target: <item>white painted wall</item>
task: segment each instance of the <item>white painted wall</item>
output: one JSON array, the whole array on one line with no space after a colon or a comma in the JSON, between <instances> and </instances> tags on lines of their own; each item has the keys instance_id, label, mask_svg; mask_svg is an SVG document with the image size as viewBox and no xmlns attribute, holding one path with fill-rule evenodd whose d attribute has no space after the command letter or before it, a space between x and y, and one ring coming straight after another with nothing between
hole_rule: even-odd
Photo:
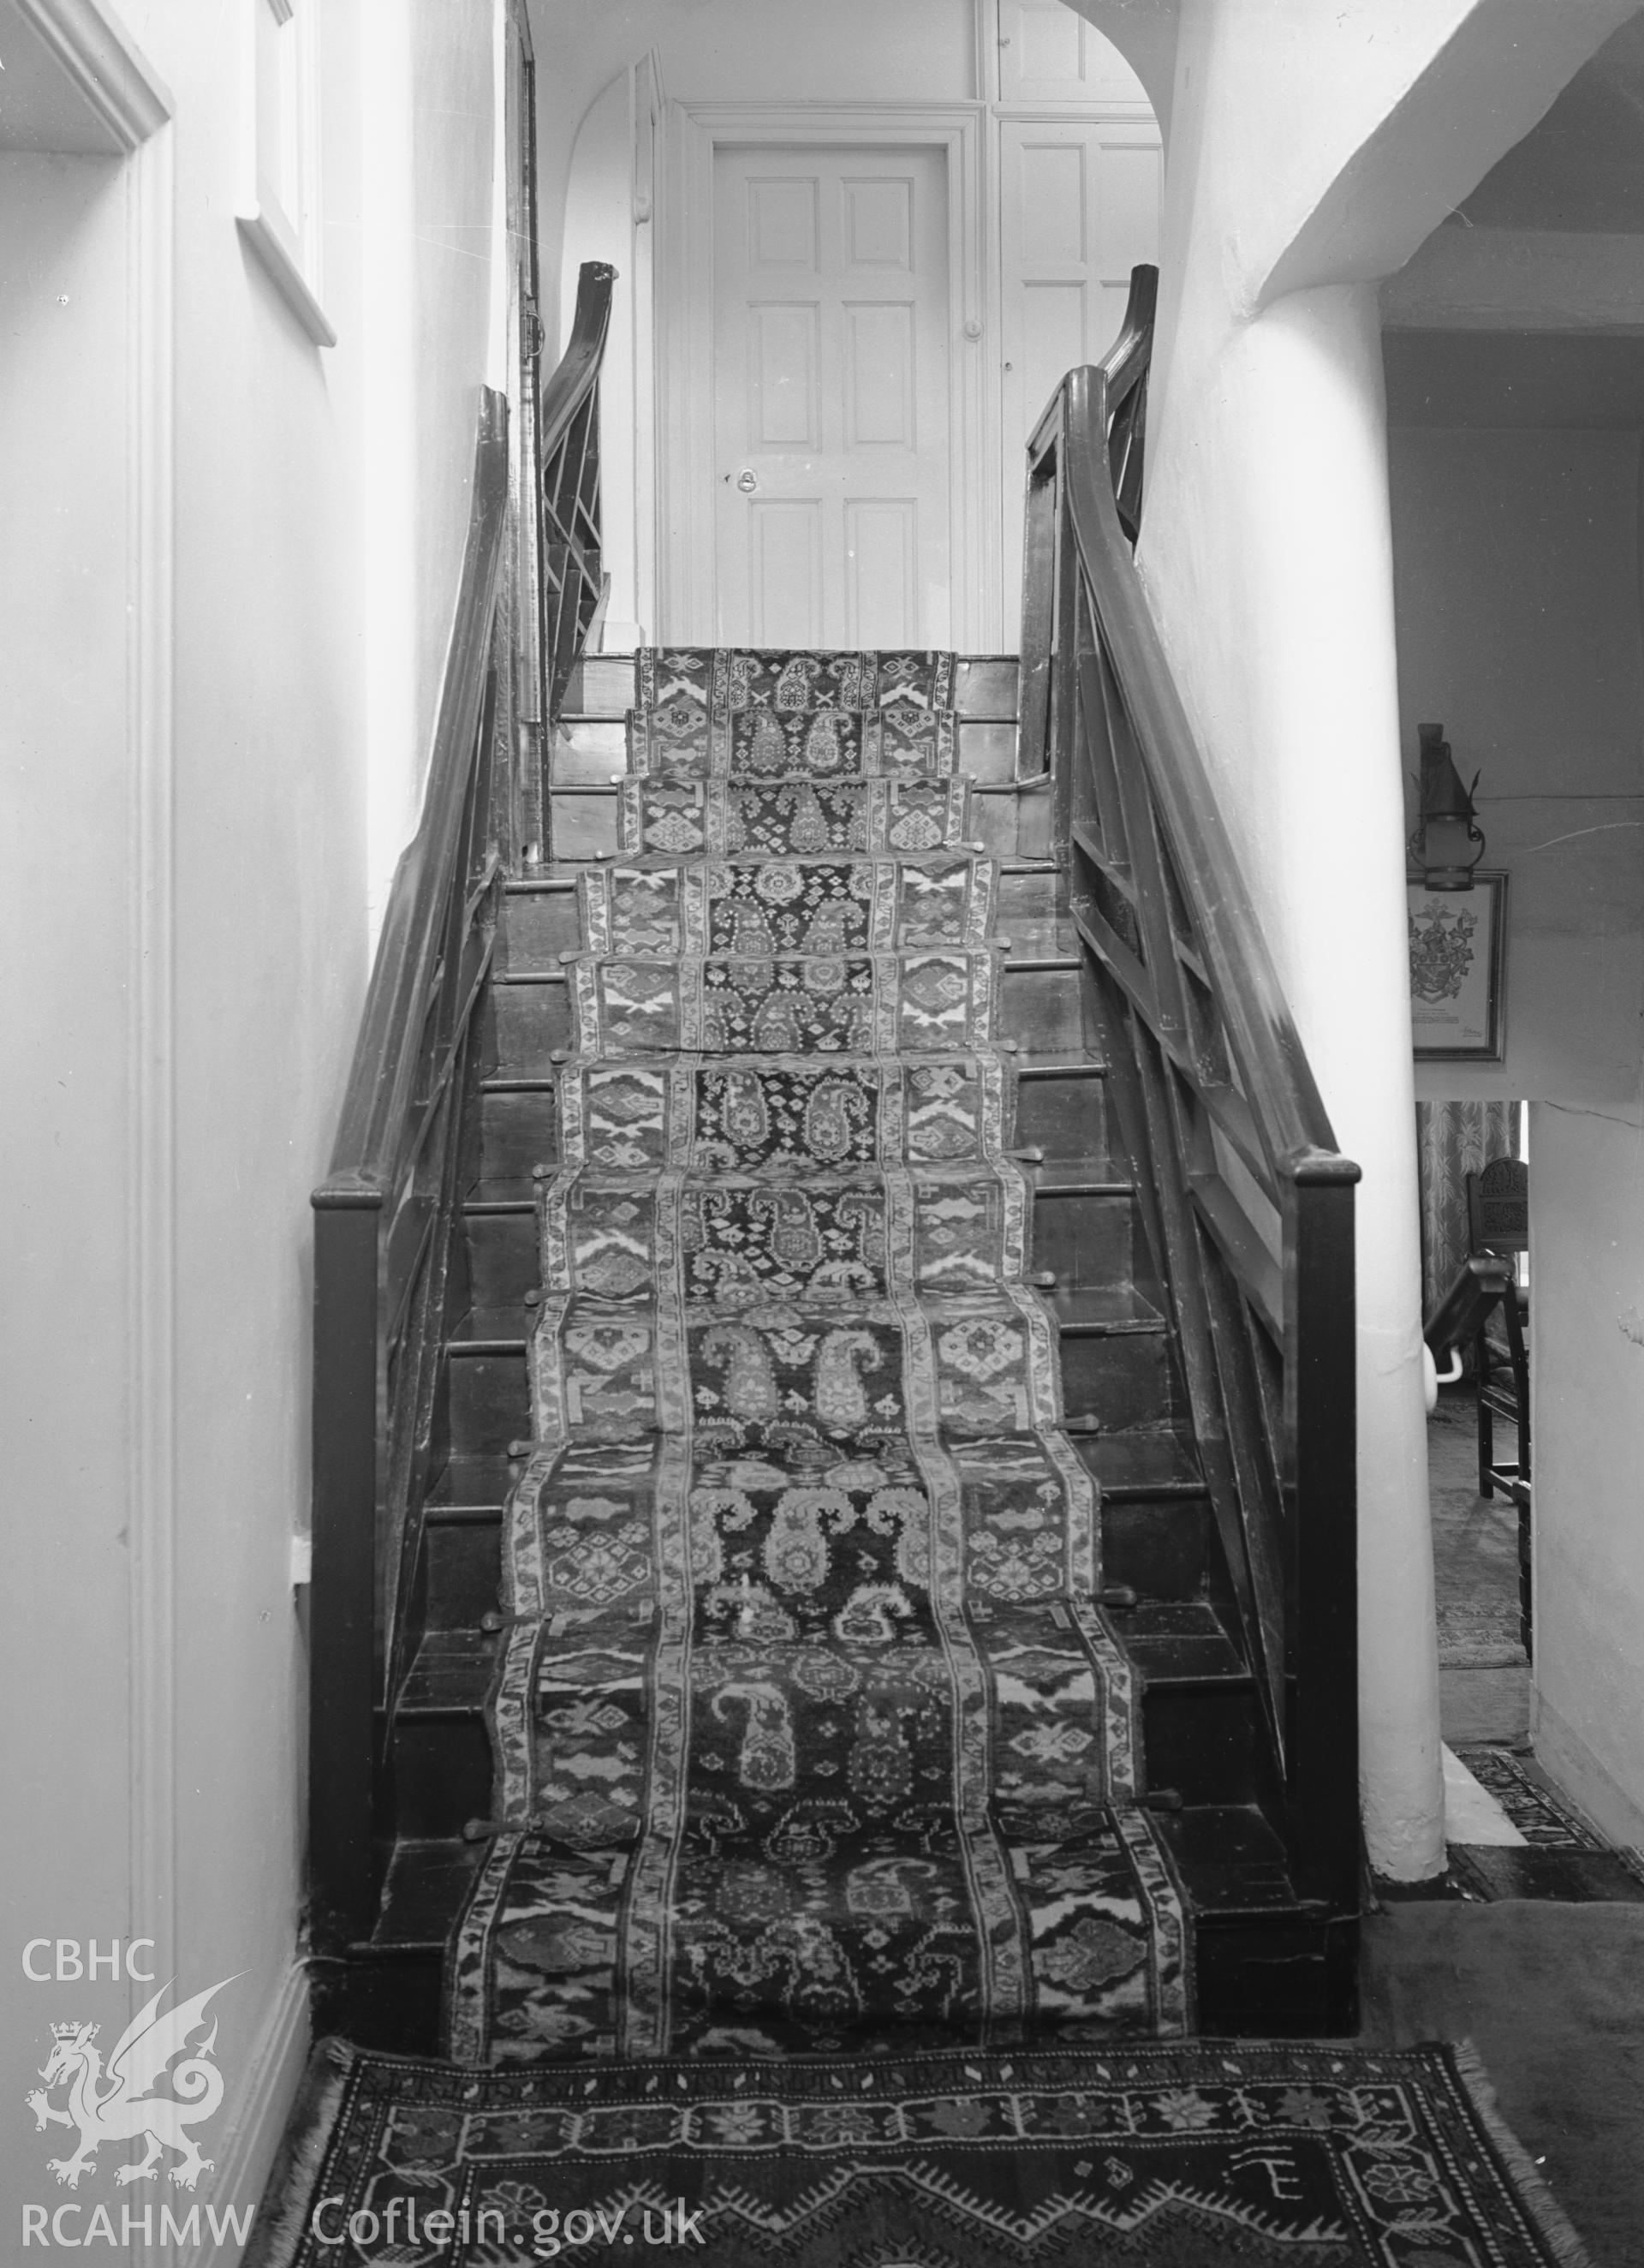
<instances>
[{"instance_id":1,"label":"white painted wall","mask_svg":"<svg viewBox=\"0 0 1644 2268\"><path fill-rule=\"evenodd\" d=\"M1631 432L1405 429L1393 431L1391 450L1398 647L1400 741L1405 773L1415 770L1418 722L1442 719L1464 779L1482 770L1479 795L1488 866L1508 870L1507 1056L1501 1065L1419 1064L1416 1091L1424 1098L1543 1098L1613 1108L1637 1094L1644 995L1644 656L1640 586L1640 436Z\"/></svg>"},{"instance_id":2,"label":"white painted wall","mask_svg":"<svg viewBox=\"0 0 1644 2268\"><path fill-rule=\"evenodd\" d=\"M1551 14L1450 0L1364 0L1322 11L1301 1L1182 0L1166 151L1160 333L1149 409L1149 480L1139 561L1187 707L1201 739L1340 1146L1365 1167L1357 1205L1361 1722L1365 1830L1372 1866L1393 1878L1420 1879L1442 1867L1442 1808L1422 1395L1413 1099L1405 928L1391 531L1375 279L1398 268L1495 158L1532 123L1627 7L1593 0ZM1083 0L1082 7L1157 88L1158 56L1142 53L1123 0Z\"/></svg>"},{"instance_id":3,"label":"white painted wall","mask_svg":"<svg viewBox=\"0 0 1644 2268\"><path fill-rule=\"evenodd\" d=\"M1636 1100L1626 1112L1545 1101L1530 1105L1533 1451L1535 1480L1535 1736L1537 1756L1617 1844L1644 1845L1644 1116Z\"/></svg>"},{"instance_id":4,"label":"white painted wall","mask_svg":"<svg viewBox=\"0 0 1644 2268\"><path fill-rule=\"evenodd\" d=\"M1402 744L1412 767L1419 720L1442 718L1464 777L1482 767L1479 810L1489 840L1486 864L1508 870L1507 1057L1501 1066L1420 1065L1417 1088L1424 1096L1530 1097L1537 1755L1618 1842L1644 1841L1644 1668L1637 1638L1644 1608L1644 1551L1640 1549L1644 1410L1644 664L1640 585L1640 437L1625 431L1405 430L1391 435Z\"/></svg>"},{"instance_id":5,"label":"white painted wall","mask_svg":"<svg viewBox=\"0 0 1644 2268\"><path fill-rule=\"evenodd\" d=\"M493 191L496 50L495 0L404 0L371 17L371 67L362 89L365 144L363 188L364 319L372 405L365 437L370 525L373 532L368 599L371 730L369 843L371 932L374 939L393 866L416 824L466 532L480 392L488 375L497 214Z\"/></svg>"},{"instance_id":6,"label":"white painted wall","mask_svg":"<svg viewBox=\"0 0 1644 2268\"><path fill-rule=\"evenodd\" d=\"M0 1887L0 2085L17 2105L49 2048L49 2025L80 2010L110 2017L124 2007L119 1992L48 1994L22 1978L19 1956L28 1937L128 1934L128 1450L134 1412L127 1339L135 1310L128 1255L135 1142L128 993L133 893L127 794L125 472L127 179L118 161L7 152L0 160L0 613L4 887L0 892L7 1170L0 1185L8 1264L0 1314L0 1375L4 1381L8 1579L0 1588L0 1664L7 1735L0 1742L0 1805L11 1827ZM29 2120L17 2116L0 2129L0 2210L9 2240L18 2239L20 2202L54 2189Z\"/></svg>"},{"instance_id":7,"label":"white painted wall","mask_svg":"<svg viewBox=\"0 0 1644 2268\"><path fill-rule=\"evenodd\" d=\"M317 349L234 226L242 159L244 1L132 0L127 15L175 111L138 158L0 156L0 657L8 1163L1 1193L11 1562L0 1610L0 1803L9 1827L0 1882L0 2081L18 2106L58 2020L95 2018L110 2040L150 1988L87 1979L35 1985L20 1970L26 1939L155 1938L154 1970L186 1993L227 1977L217 2049L229 2094L207 2139L216 2203L253 2205L303 2051L305 1991L297 1967L306 1665L289 1550L309 1510L310 1190L325 1171L367 976L370 802L398 814L395 852L413 821L453 603L491 310L493 10L467 0L417 0L400 10L404 68L376 78L383 27L347 0L320 9L325 303L340 342ZM384 237L362 231L369 89L380 122L385 88L403 105L387 140L405 149L413 202L392 219L410 313L372 335L365 282ZM23 2203L63 2201L45 2167L62 2134L38 2137L19 2108L0 2131L0 2223L17 2243ZM366 760L374 636L399 659L403 732L371 775ZM372 448L386 419L405 450L391 512Z\"/></svg>"},{"instance_id":8,"label":"white painted wall","mask_svg":"<svg viewBox=\"0 0 1644 2268\"><path fill-rule=\"evenodd\" d=\"M683 8L674 0L616 0L593 10L585 0L528 0L538 69L544 313L550 325L561 304L561 232L573 145L584 116L599 91L655 44L668 97L688 101L968 100L978 93L975 0L697 0ZM570 249L569 261L596 255Z\"/></svg>"},{"instance_id":9,"label":"white painted wall","mask_svg":"<svg viewBox=\"0 0 1644 2268\"><path fill-rule=\"evenodd\" d=\"M618 271L601 391L605 566L613 579L605 642L613 649L684 629L658 620L652 452L635 440L656 427L649 324L653 259L681 259L681 166L635 166L635 124L653 101L646 55L672 101L789 106L892 103L911 114L985 98L977 288L965 300L976 331L952 338L965 387L983 403L988 480L983 522L988 565L980 641L1013 651L1018 631L1024 442L1063 370L1104 353L1123 313L1132 264L1157 254L1158 136L1141 85L1110 41L1056 0L922 0L886 10L850 1L820 12L807 0L709 0L686 12L657 4L620 7L598 23L564 24L564 10L542 0L532 10L538 38L545 265L558 265L558 335L568 335L581 261L604 260ZM616 65L602 86L589 84L596 63ZM651 191L655 219L642 218L639 206Z\"/></svg>"}]
</instances>

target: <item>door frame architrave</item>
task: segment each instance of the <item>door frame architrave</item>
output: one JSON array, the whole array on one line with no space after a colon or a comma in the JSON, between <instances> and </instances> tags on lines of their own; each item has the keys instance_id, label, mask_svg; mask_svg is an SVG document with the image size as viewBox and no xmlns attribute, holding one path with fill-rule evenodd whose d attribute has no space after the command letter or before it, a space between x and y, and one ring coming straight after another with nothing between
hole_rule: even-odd
<instances>
[{"instance_id":1,"label":"door frame architrave","mask_svg":"<svg viewBox=\"0 0 1644 2268\"><path fill-rule=\"evenodd\" d=\"M999 637L999 370L987 342L998 339L996 268L987 170L986 105L695 103L669 102L664 197L661 200L656 275L657 400L656 420L659 643L715 643L715 449L713 328L714 167L718 149L755 147L935 147L945 156L948 199L950 374L950 539L951 615L949 643L961 651L991 651Z\"/></svg>"}]
</instances>

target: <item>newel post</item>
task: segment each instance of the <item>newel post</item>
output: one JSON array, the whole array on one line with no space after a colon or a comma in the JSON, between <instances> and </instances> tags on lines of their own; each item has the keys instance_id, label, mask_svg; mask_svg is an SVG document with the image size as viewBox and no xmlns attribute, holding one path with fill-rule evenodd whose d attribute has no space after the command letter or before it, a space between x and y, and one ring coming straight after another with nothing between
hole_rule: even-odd
<instances>
[{"instance_id":1,"label":"newel post","mask_svg":"<svg viewBox=\"0 0 1644 2268\"><path fill-rule=\"evenodd\" d=\"M1292 1859L1296 1890L1344 1915L1356 1911L1360 1860L1358 1705L1354 1195L1360 1168L1343 1158L1324 1157L1297 1164L1287 1226L1287 1376L1294 1398L1290 1520L1294 1609L1288 1737Z\"/></svg>"},{"instance_id":2,"label":"newel post","mask_svg":"<svg viewBox=\"0 0 1644 2268\"><path fill-rule=\"evenodd\" d=\"M381 1318L378 1286L382 1193L357 1176L330 1181L315 1192L312 1587L310 1594L309 1863L312 1929L316 1950L333 1952L369 1932L375 1912L378 1886L372 1843L375 1683L376 1548Z\"/></svg>"}]
</instances>

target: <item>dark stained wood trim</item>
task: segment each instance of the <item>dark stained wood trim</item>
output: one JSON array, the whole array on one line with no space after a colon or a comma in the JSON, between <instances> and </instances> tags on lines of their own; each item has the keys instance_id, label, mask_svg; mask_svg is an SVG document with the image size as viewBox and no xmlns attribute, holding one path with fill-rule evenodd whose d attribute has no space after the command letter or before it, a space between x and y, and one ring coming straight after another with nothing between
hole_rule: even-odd
<instances>
[{"instance_id":1,"label":"dark stained wood trim","mask_svg":"<svg viewBox=\"0 0 1644 2268\"><path fill-rule=\"evenodd\" d=\"M1023 638L1025 773L1046 746L1055 777L1055 858L1072 870L1073 914L1111 1045L1109 1080L1173 1320L1195 1437L1283 1780L1284 1819L1296 1893L1347 1922L1355 1913L1359 1861L1356 1656L1356 1511L1353 1211L1358 1167L1339 1152L1131 557L1141 513L1147 372L1157 277L1138 269L1121 335L1103 366L1068 372L1029 443L1029 541Z\"/></svg>"}]
</instances>

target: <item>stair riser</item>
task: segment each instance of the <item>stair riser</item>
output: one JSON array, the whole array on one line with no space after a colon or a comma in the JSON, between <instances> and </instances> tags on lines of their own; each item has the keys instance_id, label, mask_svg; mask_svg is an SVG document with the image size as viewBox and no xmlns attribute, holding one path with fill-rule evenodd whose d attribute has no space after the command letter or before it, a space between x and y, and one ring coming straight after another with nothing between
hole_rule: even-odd
<instances>
[{"instance_id":1,"label":"stair riser","mask_svg":"<svg viewBox=\"0 0 1644 2268\"><path fill-rule=\"evenodd\" d=\"M1102 1512L1104 1583L1133 1590L1141 1601L1193 1599L1201 1594L1207 1577L1209 1549L1209 1513L1202 1501L1129 1503L1105 1498Z\"/></svg>"},{"instance_id":2,"label":"stair riser","mask_svg":"<svg viewBox=\"0 0 1644 2268\"><path fill-rule=\"evenodd\" d=\"M1012 1146L1039 1148L1049 1160L1077 1160L1103 1157L1108 1147L1105 1079L1099 1069L1076 1076L1051 1079L1023 1078L1017 1083Z\"/></svg>"},{"instance_id":3,"label":"stair riser","mask_svg":"<svg viewBox=\"0 0 1644 2268\"><path fill-rule=\"evenodd\" d=\"M598 790L610 787L613 775L627 774L627 723L625 718L567 717L554 739L550 779L555 791ZM958 736L958 769L979 782L1009 782L1014 778L1017 728L1012 721L960 719Z\"/></svg>"},{"instance_id":4,"label":"stair riser","mask_svg":"<svg viewBox=\"0 0 1644 2268\"><path fill-rule=\"evenodd\" d=\"M424 1555L427 1569L427 1627L431 1630L475 1630L485 1615L498 1610L500 1593L500 1522L447 1524L429 1520L425 1524Z\"/></svg>"},{"instance_id":5,"label":"stair riser","mask_svg":"<svg viewBox=\"0 0 1644 2268\"><path fill-rule=\"evenodd\" d=\"M561 980L495 983L489 991L497 1071L503 1075L544 1077L552 1071L554 1053L566 1050L573 1044L569 988ZM1024 1053L1041 1055L1080 1051L1086 1044L1080 976L1076 969L1015 970L1006 968L1001 989L1000 1026Z\"/></svg>"},{"instance_id":6,"label":"stair riser","mask_svg":"<svg viewBox=\"0 0 1644 2268\"><path fill-rule=\"evenodd\" d=\"M483 1719L477 1713L463 1717L399 1717L393 1734L393 1757L397 1826L399 1834L416 1837L457 1836L469 1819L488 1816L492 1804L494 1770L491 1749Z\"/></svg>"},{"instance_id":7,"label":"stair riser","mask_svg":"<svg viewBox=\"0 0 1644 2268\"><path fill-rule=\"evenodd\" d=\"M1036 1270L1053 1272L1059 1285L1114 1290L1132 1281L1134 1202L1127 1193L1121 1196L1038 1196L1033 1205L1033 1264Z\"/></svg>"},{"instance_id":8,"label":"stair riser","mask_svg":"<svg viewBox=\"0 0 1644 2268\"><path fill-rule=\"evenodd\" d=\"M573 888L511 890L505 897L495 963L498 972L514 976L559 973L561 954L580 949L583 943L576 894ZM1003 873L999 880L996 924L999 935L1009 937L1014 924L1049 924L1064 910L1060 902L1065 894L1061 877L1053 872Z\"/></svg>"},{"instance_id":9,"label":"stair riser","mask_svg":"<svg viewBox=\"0 0 1644 2268\"><path fill-rule=\"evenodd\" d=\"M568 889L516 890L506 902L496 954L496 974L516 977L560 975L563 954L580 951L583 936L575 892ZM1000 937L1010 937L1014 930L1047 930L1059 917L1056 874L1035 872L1000 875L997 927ZM1070 950L1073 936L1064 924L1059 935L1059 949ZM1031 933L1019 940L1031 945Z\"/></svg>"},{"instance_id":10,"label":"stair riser","mask_svg":"<svg viewBox=\"0 0 1644 2268\"><path fill-rule=\"evenodd\" d=\"M1064 1336L1061 1346L1064 1407L1069 1418L1094 1417L1109 1432L1164 1424L1171 1414L1172 1389L1166 1341L1157 1334L1132 1334L1104 1337ZM449 1360L447 1397L451 1452L455 1457L505 1455L509 1443L529 1433L529 1401L524 1354L461 1354L454 1350Z\"/></svg>"},{"instance_id":11,"label":"stair riser","mask_svg":"<svg viewBox=\"0 0 1644 2268\"><path fill-rule=\"evenodd\" d=\"M525 1354L464 1355L452 1351L447 1366L447 1403L451 1455L456 1456L506 1456L510 1442L529 1437L530 1404Z\"/></svg>"},{"instance_id":12,"label":"stair riser","mask_svg":"<svg viewBox=\"0 0 1644 2268\"><path fill-rule=\"evenodd\" d=\"M1067 889L1065 874L1040 868L1028 871L1004 871L1000 874L996 929L1002 936L1010 935L1013 923L1025 921L1046 922L1067 915Z\"/></svg>"},{"instance_id":13,"label":"stair riser","mask_svg":"<svg viewBox=\"0 0 1644 2268\"><path fill-rule=\"evenodd\" d=\"M1190 1599L1201 1594L1207 1571L1207 1510L1195 1503L1127 1505L1109 1500L1102 1508L1104 1581L1111 1587L1126 1586L1144 1601ZM445 1524L430 1518L426 1529L427 1584L427 1628L435 1631L478 1629L482 1616L498 1607L501 1579L499 1521Z\"/></svg>"},{"instance_id":14,"label":"stair riser","mask_svg":"<svg viewBox=\"0 0 1644 2268\"><path fill-rule=\"evenodd\" d=\"M312 2036L318 2039L333 2034L388 2054L433 2056L438 2052L443 1950L432 1949L410 1957L356 1955L345 1962L315 1963L311 2015Z\"/></svg>"},{"instance_id":15,"label":"stair riser","mask_svg":"<svg viewBox=\"0 0 1644 2268\"><path fill-rule=\"evenodd\" d=\"M1134 1207L1128 1196L1040 1197L1034 1205L1033 1268L1054 1272L1059 1285L1112 1290L1130 1281ZM525 1294L539 1285L537 1226L533 1213L469 1214L465 1219L473 1306L488 1314L505 1311L525 1322Z\"/></svg>"},{"instance_id":16,"label":"stair riser","mask_svg":"<svg viewBox=\"0 0 1644 2268\"><path fill-rule=\"evenodd\" d=\"M1061 1342L1062 1384L1065 1412L1069 1418L1096 1418L1107 1432L1163 1425L1171 1414L1172 1386L1167 1342L1160 1334L1137 1333L1102 1336L1063 1336Z\"/></svg>"},{"instance_id":17,"label":"stair riser","mask_svg":"<svg viewBox=\"0 0 1644 2268\"><path fill-rule=\"evenodd\" d=\"M1313 2037L1352 2036L1359 2028L1358 1953L1359 1926L1355 1917L1332 1923L1299 1919L1287 1923L1222 1925L1202 1917L1195 1932L1195 1977L1200 2031L1203 2036Z\"/></svg>"},{"instance_id":18,"label":"stair riser","mask_svg":"<svg viewBox=\"0 0 1644 2268\"><path fill-rule=\"evenodd\" d=\"M490 993L490 1013L495 1035L496 1070L503 1075L546 1078L554 1069L553 1056L570 1049L573 1041L570 998L568 985L561 981L494 984Z\"/></svg>"},{"instance_id":19,"label":"stair riser","mask_svg":"<svg viewBox=\"0 0 1644 2268\"><path fill-rule=\"evenodd\" d=\"M481 1093L479 1102L476 1152L480 1161L477 1181L488 1186L529 1182L537 1165L553 1165L558 1159L557 1117L551 1092Z\"/></svg>"},{"instance_id":20,"label":"stair riser","mask_svg":"<svg viewBox=\"0 0 1644 2268\"><path fill-rule=\"evenodd\" d=\"M496 966L510 975L558 972L562 954L579 950L583 943L577 894L571 889L511 892L505 897Z\"/></svg>"},{"instance_id":21,"label":"stair riser","mask_svg":"<svg viewBox=\"0 0 1644 2268\"><path fill-rule=\"evenodd\" d=\"M1021 1055L1046 1055L1083 1051L1088 1044L1079 971L1075 968L1024 969L1006 963L1000 991L999 1033L1003 1039L1015 1042Z\"/></svg>"},{"instance_id":22,"label":"stair riser","mask_svg":"<svg viewBox=\"0 0 1644 2268\"><path fill-rule=\"evenodd\" d=\"M564 713L621 718L637 701L636 668L632 655L610 654L588 657L571 673L564 702ZM961 716L1015 719L1019 708L1019 668L1015 656L958 656L955 678L955 706Z\"/></svg>"},{"instance_id":23,"label":"stair riser","mask_svg":"<svg viewBox=\"0 0 1644 2268\"><path fill-rule=\"evenodd\" d=\"M555 860L569 862L613 857L618 850L618 801L614 792L608 789L601 793L554 792L549 799L551 812L551 852Z\"/></svg>"},{"instance_id":24,"label":"stair riser","mask_svg":"<svg viewBox=\"0 0 1644 2268\"><path fill-rule=\"evenodd\" d=\"M1048 854L1053 799L1037 790L1022 796L1013 792L978 793L972 799L973 838L987 851L1002 857L1043 857ZM554 858L567 862L613 857L618 851L618 799L613 789L555 790L551 796Z\"/></svg>"},{"instance_id":25,"label":"stair riser","mask_svg":"<svg viewBox=\"0 0 1644 2268\"><path fill-rule=\"evenodd\" d=\"M1097 1069L1078 1076L1046 1079L1023 1078L1018 1084L1011 1146L1040 1148L1047 1160L1103 1160L1107 1145L1105 1079ZM529 1178L535 1166L556 1162L558 1151L553 1095L551 1092L482 1093L479 1104L480 1179L488 1183Z\"/></svg>"},{"instance_id":26,"label":"stair riser","mask_svg":"<svg viewBox=\"0 0 1644 2268\"><path fill-rule=\"evenodd\" d=\"M503 1312L517 1315L523 1329L525 1316L525 1294L539 1286L540 1278L536 1220L533 1214L468 1216L466 1221L473 1307L488 1314Z\"/></svg>"},{"instance_id":27,"label":"stair riser","mask_svg":"<svg viewBox=\"0 0 1644 2268\"><path fill-rule=\"evenodd\" d=\"M1258 1801L1261 1791L1260 1741L1258 1704L1251 1688L1223 1685L1158 1688L1144 1691L1141 1716L1147 1778L1149 1788L1178 1790L1186 1803L1232 1804Z\"/></svg>"}]
</instances>

